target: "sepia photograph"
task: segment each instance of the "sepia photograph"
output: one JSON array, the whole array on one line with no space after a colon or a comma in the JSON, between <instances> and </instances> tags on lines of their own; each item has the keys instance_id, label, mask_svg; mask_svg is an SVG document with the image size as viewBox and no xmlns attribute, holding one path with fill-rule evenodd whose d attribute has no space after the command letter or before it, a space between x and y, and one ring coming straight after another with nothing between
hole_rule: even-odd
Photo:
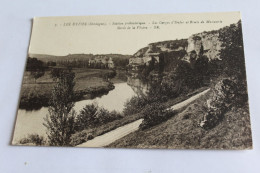
<instances>
[{"instance_id":1,"label":"sepia photograph","mask_svg":"<svg viewBox=\"0 0 260 173\"><path fill-rule=\"evenodd\" d=\"M58 17L34 17L33 22L28 55L25 66L12 142L12 145L33 146L99 147L112 148L169 149L214 149L237 150L252 149L252 139L249 110L242 27L243 22L238 11L221 13L167 14L92 16Z\"/></svg>"}]
</instances>

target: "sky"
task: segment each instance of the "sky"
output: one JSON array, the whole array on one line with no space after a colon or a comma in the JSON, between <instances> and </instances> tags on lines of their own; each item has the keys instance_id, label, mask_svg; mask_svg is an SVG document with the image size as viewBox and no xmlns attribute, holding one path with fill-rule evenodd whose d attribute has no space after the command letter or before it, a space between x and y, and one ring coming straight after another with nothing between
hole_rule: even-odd
<instances>
[{"instance_id":1,"label":"sky","mask_svg":"<svg viewBox=\"0 0 260 173\"><path fill-rule=\"evenodd\" d=\"M67 55L70 54L109 54L111 53L132 55L140 49L146 46L150 43L154 42L187 38L194 34L206 31L216 30L225 26L238 22L240 19L240 12L228 12L226 13L204 13L182 14L167 14L135 15L124 15L102 16L88 16L66 17L40 17L34 18L33 26L29 50L29 54ZM212 21L209 23L206 21Z\"/></svg>"}]
</instances>

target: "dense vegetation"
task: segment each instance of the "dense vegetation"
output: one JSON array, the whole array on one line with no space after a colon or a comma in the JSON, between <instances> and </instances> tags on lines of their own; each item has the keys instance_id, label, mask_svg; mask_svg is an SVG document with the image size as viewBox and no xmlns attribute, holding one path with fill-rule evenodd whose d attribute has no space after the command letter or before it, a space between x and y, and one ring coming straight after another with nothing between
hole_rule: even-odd
<instances>
[{"instance_id":1,"label":"dense vegetation","mask_svg":"<svg viewBox=\"0 0 260 173\"><path fill-rule=\"evenodd\" d=\"M121 117L123 116L119 113L115 111L110 112L107 110L101 107L98 107L98 105L92 104L88 105L86 105L80 112L76 119L75 124L76 122L76 129L77 131L81 131L88 128L92 128L100 126L112 121L123 118Z\"/></svg>"},{"instance_id":2,"label":"dense vegetation","mask_svg":"<svg viewBox=\"0 0 260 173\"><path fill-rule=\"evenodd\" d=\"M40 146L42 145L46 145L46 141L43 136L39 136L38 134L31 134L27 136L28 137L22 138L19 142L19 144L25 144L29 145L28 144Z\"/></svg>"},{"instance_id":3,"label":"dense vegetation","mask_svg":"<svg viewBox=\"0 0 260 173\"><path fill-rule=\"evenodd\" d=\"M151 70L147 72L149 74L144 76L149 81L150 85L149 89L147 93L143 95L139 95L134 97L127 102L124 111L125 114L128 115L134 114L138 112L143 112L144 116L143 126L150 127L166 120L171 117L172 113L170 115L162 111L163 109L167 109L162 107L163 103L167 102L168 100L175 99L181 96L192 92L199 88L209 85L210 75L208 71L208 59L202 55L190 54L191 58L195 58L192 56L196 56L194 62L190 62L179 60L178 63L172 71L166 72L158 70L154 64L150 63L150 67L146 67Z\"/></svg>"},{"instance_id":4,"label":"dense vegetation","mask_svg":"<svg viewBox=\"0 0 260 173\"><path fill-rule=\"evenodd\" d=\"M160 110L163 108L156 109L157 105L148 109L149 115L154 118L146 120L146 124L150 124L149 128L144 128L121 139L108 146L111 147L152 148L196 148L215 149L213 148L232 149L251 148L252 145L247 97L246 79L243 46L241 21L237 23L213 32L219 34L219 38L222 43L220 53L220 60L205 61L203 54L198 58L202 58L200 61L189 64L185 62L179 64L178 66L183 68L176 68L175 73L169 73L163 78L168 78L167 81L172 81L166 87L166 91L170 91L169 96L173 97L179 94L187 92L204 85L211 87L211 91L200 99L191 104L181 112L170 117L168 121L164 121L159 125L155 125L151 120L156 119L159 121L165 117ZM142 99L138 100L134 99L130 105L138 105L138 101L142 103ZM163 89L158 90L163 94ZM163 82L159 86L163 87Z\"/></svg>"},{"instance_id":5,"label":"dense vegetation","mask_svg":"<svg viewBox=\"0 0 260 173\"><path fill-rule=\"evenodd\" d=\"M235 106L228 110L220 123L216 127L209 130L205 130L199 126L199 123L208 110L205 104L205 102L213 96L211 91L191 104L181 112L177 114L168 120L144 130L139 130L120 139L109 145L108 147L127 148L157 148L180 149L238 149L251 148L252 144L251 135L249 114L248 111L248 104L241 107Z\"/></svg>"},{"instance_id":6,"label":"dense vegetation","mask_svg":"<svg viewBox=\"0 0 260 173\"><path fill-rule=\"evenodd\" d=\"M26 68L26 71L29 71L31 76L34 78L36 84L36 80L44 75L45 71L46 66L45 68L44 63L36 58L32 58L28 57Z\"/></svg>"}]
</instances>

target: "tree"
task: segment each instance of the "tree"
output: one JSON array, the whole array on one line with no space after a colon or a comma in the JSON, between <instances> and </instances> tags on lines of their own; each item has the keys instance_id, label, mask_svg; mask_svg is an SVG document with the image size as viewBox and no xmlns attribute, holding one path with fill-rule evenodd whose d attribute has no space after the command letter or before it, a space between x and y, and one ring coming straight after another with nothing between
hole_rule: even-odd
<instances>
[{"instance_id":1,"label":"tree","mask_svg":"<svg viewBox=\"0 0 260 173\"><path fill-rule=\"evenodd\" d=\"M41 77L45 74L45 71L42 69L38 69L34 71L31 71L31 75L34 79L34 80L36 84L36 80Z\"/></svg>"},{"instance_id":2,"label":"tree","mask_svg":"<svg viewBox=\"0 0 260 173\"><path fill-rule=\"evenodd\" d=\"M35 84L36 82L36 80L41 77L45 74L45 69L43 65L43 62L39 60L36 58L32 58L28 57L26 68L27 71L30 71L30 75L35 79Z\"/></svg>"},{"instance_id":3,"label":"tree","mask_svg":"<svg viewBox=\"0 0 260 173\"><path fill-rule=\"evenodd\" d=\"M74 107L74 103L73 101L75 96L73 90L75 83L74 81L75 75L71 70L66 70L68 71L63 71L60 76L58 82L54 87L52 92L52 96L50 100L50 105L48 109L49 113L50 114L46 116L44 126L46 126L48 130L48 133L47 133L50 145L59 146L68 146L70 142L70 138L71 136L75 131L75 120L76 114L73 108Z\"/></svg>"},{"instance_id":4,"label":"tree","mask_svg":"<svg viewBox=\"0 0 260 173\"><path fill-rule=\"evenodd\" d=\"M57 78L58 80L61 76L63 72L64 73L63 69L59 68L53 68L50 73L53 80L53 81L57 81Z\"/></svg>"},{"instance_id":5,"label":"tree","mask_svg":"<svg viewBox=\"0 0 260 173\"><path fill-rule=\"evenodd\" d=\"M220 54L220 58L222 59L224 68L223 71L227 76L234 76L238 78L239 79L243 78L241 79L245 80L246 76L245 68L244 55L243 47L242 30L241 22L240 20L237 24L233 24L228 27L222 29L219 36L221 42L222 42Z\"/></svg>"}]
</instances>

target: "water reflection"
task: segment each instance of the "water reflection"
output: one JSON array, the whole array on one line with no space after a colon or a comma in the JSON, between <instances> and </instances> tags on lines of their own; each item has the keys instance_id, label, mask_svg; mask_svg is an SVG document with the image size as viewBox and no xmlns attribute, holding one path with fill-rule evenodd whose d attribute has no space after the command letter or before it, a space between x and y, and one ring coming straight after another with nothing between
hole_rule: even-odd
<instances>
[{"instance_id":1,"label":"water reflection","mask_svg":"<svg viewBox=\"0 0 260 173\"><path fill-rule=\"evenodd\" d=\"M84 100L77 102L76 103L74 107L75 110L81 110L85 105L95 103L104 108L110 111L116 110L115 111L121 112L123 111L125 102L135 96L136 94L132 88L126 83L120 83L118 84L113 84L115 85L115 89L111 91L106 95L104 95L101 97L96 98L91 100Z\"/></svg>"},{"instance_id":2,"label":"water reflection","mask_svg":"<svg viewBox=\"0 0 260 173\"><path fill-rule=\"evenodd\" d=\"M106 95L92 99L84 100L76 102L74 108L77 113L81 112L80 111L85 105L94 103L99 105L108 110L111 111L116 110L114 111L122 112L124 108L124 106L125 102L130 99L137 94L136 93L125 81L124 83L120 83L114 84L115 88ZM22 109L19 109L17 114L17 118L15 130L14 135L14 142L18 142L21 138L25 137L29 134L37 133L38 134L46 137L46 127L42 124L44 123L44 119L43 119L48 113L48 108L46 107L42 107L41 109L37 110L30 111Z\"/></svg>"},{"instance_id":3,"label":"water reflection","mask_svg":"<svg viewBox=\"0 0 260 173\"><path fill-rule=\"evenodd\" d=\"M140 78L136 77L128 76L127 81L127 83L130 87L131 85L131 87L135 93L139 96L147 95L147 93L149 89L149 83L145 81Z\"/></svg>"}]
</instances>

